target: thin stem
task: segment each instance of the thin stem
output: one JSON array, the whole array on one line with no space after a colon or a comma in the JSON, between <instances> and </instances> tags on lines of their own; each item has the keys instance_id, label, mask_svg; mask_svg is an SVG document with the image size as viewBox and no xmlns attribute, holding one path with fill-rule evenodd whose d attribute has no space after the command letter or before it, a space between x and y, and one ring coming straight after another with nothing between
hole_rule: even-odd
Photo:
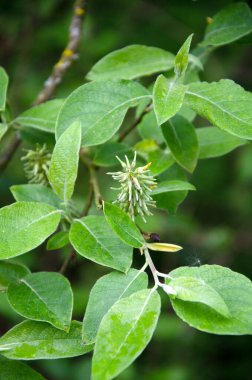
<instances>
[{"instance_id":1,"label":"thin stem","mask_svg":"<svg viewBox=\"0 0 252 380\"><path fill-rule=\"evenodd\" d=\"M72 260L75 256L75 251L72 251L66 258L63 263L59 271L59 273L63 274L65 273L68 266Z\"/></svg>"},{"instance_id":2,"label":"thin stem","mask_svg":"<svg viewBox=\"0 0 252 380\"><path fill-rule=\"evenodd\" d=\"M131 131L133 131L142 120L146 113L147 114L150 110L151 108L149 103L144 110L142 112L128 128L121 132L118 138L118 142L122 142L128 135Z\"/></svg>"},{"instance_id":3,"label":"thin stem","mask_svg":"<svg viewBox=\"0 0 252 380\"><path fill-rule=\"evenodd\" d=\"M152 273L154 279L155 285L160 285L160 283L157 273L157 271L147 248L144 248L144 253L146 260L147 263Z\"/></svg>"},{"instance_id":4,"label":"thin stem","mask_svg":"<svg viewBox=\"0 0 252 380\"><path fill-rule=\"evenodd\" d=\"M170 275L162 273L163 272L156 271L156 272L159 277L172 279L172 277Z\"/></svg>"},{"instance_id":5,"label":"thin stem","mask_svg":"<svg viewBox=\"0 0 252 380\"><path fill-rule=\"evenodd\" d=\"M90 182L89 190L86 203L82 213L81 212L81 216L87 216L90 208L91 208L92 203L94 195L93 187Z\"/></svg>"},{"instance_id":6,"label":"thin stem","mask_svg":"<svg viewBox=\"0 0 252 380\"><path fill-rule=\"evenodd\" d=\"M81 152L80 155L80 157L82 161L88 169L90 174L90 184L92 185L94 196L95 203L98 209L100 209L102 205L102 197L100 191L99 185L96 173L96 168L93 164L91 160L85 155Z\"/></svg>"},{"instance_id":7,"label":"thin stem","mask_svg":"<svg viewBox=\"0 0 252 380\"><path fill-rule=\"evenodd\" d=\"M14 155L17 149L21 143L21 139L19 134L17 133L14 134L13 133L0 159L0 172L3 172Z\"/></svg>"}]
</instances>

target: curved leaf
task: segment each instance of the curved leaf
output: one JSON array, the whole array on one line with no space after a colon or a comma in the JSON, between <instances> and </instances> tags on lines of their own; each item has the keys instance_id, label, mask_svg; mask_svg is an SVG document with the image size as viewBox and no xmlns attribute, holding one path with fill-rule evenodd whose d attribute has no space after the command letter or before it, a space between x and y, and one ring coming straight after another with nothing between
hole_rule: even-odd
<instances>
[{"instance_id":1,"label":"curved leaf","mask_svg":"<svg viewBox=\"0 0 252 380\"><path fill-rule=\"evenodd\" d=\"M145 241L143 237L137 227L126 212L125 212L117 206L113 204L108 203L104 203L104 214L106 219L111 227L121 240L127 244L133 247L140 248L145 245Z\"/></svg>"},{"instance_id":2,"label":"curved leaf","mask_svg":"<svg viewBox=\"0 0 252 380\"><path fill-rule=\"evenodd\" d=\"M99 264L111 267L120 271L126 272L130 268L132 261L132 249L121 241L110 227L106 220L103 216L88 216L81 219L76 219L71 226L69 237L71 243L76 251L81 255Z\"/></svg>"},{"instance_id":3,"label":"curved leaf","mask_svg":"<svg viewBox=\"0 0 252 380\"><path fill-rule=\"evenodd\" d=\"M115 303L102 320L99 328L94 351L92 370L92 380L109 380L114 378L134 361L141 353L149 342L155 329L160 311L160 298L157 292L148 289L134 293L129 297L121 299Z\"/></svg>"},{"instance_id":4,"label":"curved leaf","mask_svg":"<svg viewBox=\"0 0 252 380\"><path fill-rule=\"evenodd\" d=\"M51 133L55 133L55 126L58 114L64 102L64 99L53 99L31 108L19 115L14 121L19 124L23 127L33 128L39 130Z\"/></svg>"},{"instance_id":5,"label":"curved leaf","mask_svg":"<svg viewBox=\"0 0 252 380\"><path fill-rule=\"evenodd\" d=\"M55 231L59 223L61 211L43 203L31 202L18 202L0 209L0 258L5 259L17 256L29 251L37 247L49 236Z\"/></svg>"},{"instance_id":6,"label":"curved leaf","mask_svg":"<svg viewBox=\"0 0 252 380\"><path fill-rule=\"evenodd\" d=\"M251 10L247 4L243 2L238 3L230 4L215 15L207 27L204 39L201 45L205 46L210 45L215 46L219 46L227 44L232 42L252 32L252 14Z\"/></svg>"},{"instance_id":7,"label":"curved leaf","mask_svg":"<svg viewBox=\"0 0 252 380\"><path fill-rule=\"evenodd\" d=\"M210 83L204 82L194 83L190 84L185 96L185 103L203 117L207 118L212 124L236 136L243 138L252 139L252 93L246 91L240 86L231 80L224 79L217 82Z\"/></svg>"},{"instance_id":8,"label":"curved leaf","mask_svg":"<svg viewBox=\"0 0 252 380\"><path fill-rule=\"evenodd\" d=\"M96 63L87 75L87 79L92 80L107 80L112 78L115 79L132 79L143 76L150 75L157 72L166 71L172 69L174 64L174 55L171 53L159 48L140 45L131 45L121 49L111 52Z\"/></svg>"},{"instance_id":9,"label":"curved leaf","mask_svg":"<svg viewBox=\"0 0 252 380\"><path fill-rule=\"evenodd\" d=\"M29 319L48 322L57 328L68 331L70 326L73 306L73 295L69 281L62 274L51 272L40 272L38 273L31 273L18 281L9 285L7 295L10 303L17 313Z\"/></svg>"},{"instance_id":10,"label":"curved leaf","mask_svg":"<svg viewBox=\"0 0 252 380\"><path fill-rule=\"evenodd\" d=\"M48 178L56 194L66 203L71 198L73 193L78 170L79 156L80 147L81 139L81 126L79 120L73 122L69 128L62 134L56 143L52 156L49 170L49 174Z\"/></svg>"},{"instance_id":11,"label":"curved leaf","mask_svg":"<svg viewBox=\"0 0 252 380\"><path fill-rule=\"evenodd\" d=\"M116 80L118 81L95 82L85 84L74 91L66 100L59 114L56 127L56 134L57 140L61 135L76 119L80 120L82 129L82 146L87 146L98 145L107 141L115 134L120 127L127 111L130 107L134 107L140 103L143 99L150 98L148 91L144 87L137 83L124 80Z\"/></svg>"},{"instance_id":12,"label":"curved leaf","mask_svg":"<svg viewBox=\"0 0 252 380\"><path fill-rule=\"evenodd\" d=\"M3 356L12 359L30 360L45 359L55 359L79 356L91 351L93 348L93 344L85 344L81 339L81 323L76 321L72 322L71 327L68 333L57 329L44 322L28 321L23 321L10 330L0 338L0 351Z\"/></svg>"},{"instance_id":13,"label":"curved leaf","mask_svg":"<svg viewBox=\"0 0 252 380\"><path fill-rule=\"evenodd\" d=\"M148 277L145 272L134 269L130 269L127 274L115 272L110 273L100 278L95 284L91 290L85 314L83 322L82 333L83 339L87 341L92 341L95 339L101 320L115 302L122 298L127 297L136 292L146 288L148 284Z\"/></svg>"},{"instance_id":14,"label":"curved leaf","mask_svg":"<svg viewBox=\"0 0 252 380\"><path fill-rule=\"evenodd\" d=\"M30 271L25 265L24 265L14 261L10 260L7 261L0 261L0 292L5 291L6 291L9 285L10 284L14 283L18 280L24 277L31 272Z\"/></svg>"},{"instance_id":15,"label":"curved leaf","mask_svg":"<svg viewBox=\"0 0 252 380\"><path fill-rule=\"evenodd\" d=\"M248 278L227 268L216 265L204 265L200 267L182 267L172 271L169 275L176 280L182 277L191 278L192 281L197 280L206 285L211 287L214 291L218 293L226 305L229 313L230 314L225 317L211 308L215 305L203 305L202 298L206 298L205 287L199 287L198 290L201 294L196 295L195 302L190 302L177 299L171 299L172 305L175 311L179 317L193 327L200 330L216 334L224 334L235 335L252 334L252 283ZM204 301L207 304L209 299ZM195 291L192 296L195 297Z\"/></svg>"}]
</instances>

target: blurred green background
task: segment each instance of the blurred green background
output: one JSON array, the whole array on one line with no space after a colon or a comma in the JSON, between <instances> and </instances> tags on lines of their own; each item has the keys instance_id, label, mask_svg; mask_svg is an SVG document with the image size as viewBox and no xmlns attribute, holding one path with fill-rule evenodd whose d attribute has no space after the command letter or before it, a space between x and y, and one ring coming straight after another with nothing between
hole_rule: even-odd
<instances>
[{"instance_id":1,"label":"blurred green background","mask_svg":"<svg viewBox=\"0 0 252 380\"><path fill-rule=\"evenodd\" d=\"M180 207L176 215L157 213L147 227L153 232L158 232L164 241L177 242L185 247L182 254L156 253L155 262L162 271L169 271L181 265L221 264L252 278L251 252L252 240L252 145L247 144L224 157L200 161L190 180L197 188L197 192L192 192ZM64 97L85 81L85 74L96 61L112 50L136 43L160 47L175 53L188 35L194 32L193 47L202 39L208 16L212 16L232 1L224 0L201 1L183 0L142 0L95 0L89 2L83 28L79 58L67 73L55 96ZM29 107L37 95L65 46L72 12L72 1L48 0L2 0L0 6L0 63L6 70L10 77L9 102L15 115ZM118 380L133 380L141 378L148 380L250 380L252 371L252 341L250 336L229 337L211 335L194 330L179 320L172 311L167 298L163 297L163 313L152 341L138 360L120 376ZM209 81L230 78L252 91L252 51L249 36L236 43L218 49L210 57L200 78ZM83 259L76 259L66 274L72 282L75 295L74 319L82 319L89 292L96 279L108 271ZM38 361L29 363L49 380L90 380L90 355L73 359L53 361ZM58 270L67 252L46 252L43 247L20 258L34 271ZM20 160L20 150L0 179L1 206L14 202L8 187L14 184L26 182ZM1 335L21 319L10 308L4 295L0 295ZM88 180L85 168L81 166L76 202L81 204L86 194L85 185ZM108 190L112 180L99 175L103 196L111 197ZM141 266L141 258L136 258L136 267ZM137 133L132 139L138 138Z\"/></svg>"}]
</instances>

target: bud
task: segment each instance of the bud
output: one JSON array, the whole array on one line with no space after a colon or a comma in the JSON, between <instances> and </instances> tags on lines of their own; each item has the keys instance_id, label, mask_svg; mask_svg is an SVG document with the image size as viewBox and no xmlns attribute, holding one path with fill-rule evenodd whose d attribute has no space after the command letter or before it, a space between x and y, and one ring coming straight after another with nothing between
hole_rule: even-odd
<instances>
[{"instance_id":1,"label":"bud","mask_svg":"<svg viewBox=\"0 0 252 380\"><path fill-rule=\"evenodd\" d=\"M21 159L24 163L24 170L29 183L48 185L48 174L51 157L51 153L47 149L46 143L42 146L37 144L34 150L25 150L27 153Z\"/></svg>"},{"instance_id":2,"label":"bud","mask_svg":"<svg viewBox=\"0 0 252 380\"><path fill-rule=\"evenodd\" d=\"M155 207L155 201L153 201L151 195L152 189L156 187L156 181L150 173L149 169L150 163L142 167L136 167L136 151L132 163L130 163L127 156L125 156L125 162L122 161L117 157L122 167L122 171L116 172L106 173L112 175L113 179L118 181L120 184L120 188L114 190L120 190L116 200L112 203L116 203L126 212L127 212L133 221L137 215L141 216L144 222L146 222L145 215L153 215L148 208L151 207Z\"/></svg>"},{"instance_id":3,"label":"bud","mask_svg":"<svg viewBox=\"0 0 252 380\"><path fill-rule=\"evenodd\" d=\"M147 243L147 248L151 249L151 250L167 252L176 252L184 248L181 248L183 247L177 245L166 243Z\"/></svg>"},{"instance_id":4,"label":"bud","mask_svg":"<svg viewBox=\"0 0 252 380\"><path fill-rule=\"evenodd\" d=\"M164 284L159 285L162 287L166 294L167 293L169 295L171 295L176 296L177 294L177 293L174 288L173 289L170 285Z\"/></svg>"}]
</instances>

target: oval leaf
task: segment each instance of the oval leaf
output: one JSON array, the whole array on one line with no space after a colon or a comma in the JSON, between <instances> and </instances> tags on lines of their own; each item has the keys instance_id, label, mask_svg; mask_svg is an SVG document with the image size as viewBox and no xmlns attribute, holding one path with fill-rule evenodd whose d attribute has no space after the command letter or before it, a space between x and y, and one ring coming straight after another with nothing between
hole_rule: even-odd
<instances>
[{"instance_id":1,"label":"oval leaf","mask_svg":"<svg viewBox=\"0 0 252 380\"><path fill-rule=\"evenodd\" d=\"M81 323L76 321L72 322L71 327L68 333L57 329L43 322L25 321L13 327L13 328L0 338L0 351L3 356L12 359L30 360L43 359L55 359L79 356L91 351L93 348L93 344L85 344L81 339Z\"/></svg>"},{"instance_id":2,"label":"oval leaf","mask_svg":"<svg viewBox=\"0 0 252 380\"><path fill-rule=\"evenodd\" d=\"M75 121L62 135L57 142L54 148L51 160L49 172L49 180L56 194L66 203L71 198L73 193L78 170L79 155L81 139L81 126L79 121Z\"/></svg>"},{"instance_id":3,"label":"oval leaf","mask_svg":"<svg viewBox=\"0 0 252 380\"><path fill-rule=\"evenodd\" d=\"M243 138L252 139L252 93L246 91L240 86L231 80L224 79L217 82L210 83L204 82L194 83L190 84L185 96L185 103L203 117L207 118L214 125L236 136Z\"/></svg>"},{"instance_id":4,"label":"oval leaf","mask_svg":"<svg viewBox=\"0 0 252 380\"><path fill-rule=\"evenodd\" d=\"M166 51L159 48L140 45L131 45L121 49L111 52L95 64L91 70L87 75L87 79L92 80L108 80L112 78L117 79L132 79L143 76L150 75L157 72L166 71L172 69L174 64L174 55Z\"/></svg>"},{"instance_id":5,"label":"oval leaf","mask_svg":"<svg viewBox=\"0 0 252 380\"><path fill-rule=\"evenodd\" d=\"M0 360L0 379L3 380L46 380L43 376L24 363L17 361L8 360L8 359L1 357Z\"/></svg>"},{"instance_id":6,"label":"oval leaf","mask_svg":"<svg viewBox=\"0 0 252 380\"><path fill-rule=\"evenodd\" d=\"M132 249L122 242L121 241L110 227L106 220L103 216L88 216L75 221L71 226L69 237L71 243L76 251L81 255L99 264L111 267L120 271L126 272L130 268L132 261Z\"/></svg>"},{"instance_id":7,"label":"oval leaf","mask_svg":"<svg viewBox=\"0 0 252 380\"><path fill-rule=\"evenodd\" d=\"M178 299L171 299L172 305L175 311L179 317L193 327L206 332L217 334L224 334L235 335L252 334L252 284L250 280L241 274L234 272L227 268L216 265L204 265L200 267L182 267L173 271L169 274L174 280L184 277L199 280L206 285L211 287L216 292L217 292L226 305L230 315L225 317L211 308L215 305L206 306L209 300L205 299L205 305L202 302L206 295L205 293L206 287L199 287L199 291L203 291L202 295L198 294L198 301L201 297L201 302L189 302Z\"/></svg>"},{"instance_id":8,"label":"oval leaf","mask_svg":"<svg viewBox=\"0 0 252 380\"><path fill-rule=\"evenodd\" d=\"M200 150L199 155L199 159L203 159L217 157L224 155L228 153L238 147L242 145L246 144L246 140L241 139L222 130L216 127L206 127L202 128L195 129L198 137Z\"/></svg>"},{"instance_id":9,"label":"oval leaf","mask_svg":"<svg viewBox=\"0 0 252 380\"><path fill-rule=\"evenodd\" d=\"M44 186L40 184L26 184L24 185L15 185L10 187L11 192L16 201L37 202L45 203L50 205L58 209L62 208L62 203L61 201L57 196L51 189L51 188Z\"/></svg>"},{"instance_id":10,"label":"oval leaf","mask_svg":"<svg viewBox=\"0 0 252 380\"><path fill-rule=\"evenodd\" d=\"M49 250L57 250L66 246L69 242L69 232L67 231L59 231L48 239L46 249Z\"/></svg>"},{"instance_id":11,"label":"oval leaf","mask_svg":"<svg viewBox=\"0 0 252 380\"><path fill-rule=\"evenodd\" d=\"M149 342L155 329L160 312L160 298L157 292L153 292L153 290L143 290L133 294L129 297L121 299L113 305L107 314L103 318L99 328L94 353L92 369L92 380L109 380L114 378L134 361L141 353Z\"/></svg>"},{"instance_id":12,"label":"oval leaf","mask_svg":"<svg viewBox=\"0 0 252 380\"><path fill-rule=\"evenodd\" d=\"M156 188L152 190L152 195L156 195L161 194L168 192L179 191L183 191L196 190L194 186L188 182L183 181L179 180L169 180L171 181L166 181L158 183Z\"/></svg>"},{"instance_id":13,"label":"oval leaf","mask_svg":"<svg viewBox=\"0 0 252 380\"><path fill-rule=\"evenodd\" d=\"M68 331L70 326L73 306L73 295L69 281L62 274L51 272L41 272L37 273L32 273L21 279L18 282L10 284L7 294L9 302L16 312L28 319L47 322L60 329ZM29 305L27 308L27 300L29 300Z\"/></svg>"},{"instance_id":14,"label":"oval leaf","mask_svg":"<svg viewBox=\"0 0 252 380\"><path fill-rule=\"evenodd\" d=\"M80 119L82 130L82 147L87 146L98 145L107 141L114 135L121 125L128 109L137 105L144 99L150 97L148 91L140 84L124 80L119 80L115 81L96 82L85 84L74 91L66 100L61 110L57 121L56 130L56 135L57 139L76 119Z\"/></svg>"},{"instance_id":15,"label":"oval leaf","mask_svg":"<svg viewBox=\"0 0 252 380\"><path fill-rule=\"evenodd\" d=\"M143 247L145 245L145 241L143 237L137 227L131 219L127 213L122 210L117 206L113 204L108 203L104 203L104 214L106 219L111 227L121 240L132 247L139 248Z\"/></svg>"},{"instance_id":16,"label":"oval leaf","mask_svg":"<svg viewBox=\"0 0 252 380\"><path fill-rule=\"evenodd\" d=\"M232 42L252 32L252 13L250 7L245 3L235 3L229 5L225 8L215 15L207 27L204 39L204 41L200 44L204 46L210 45L215 46L219 46L227 44Z\"/></svg>"},{"instance_id":17,"label":"oval leaf","mask_svg":"<svg viewBox=\"0 0 252 380\"><path fill-rule=\"evenodd\" d=\"M33 202L18 202L0 209L0 258L5 259L17 256L29 251L37 247L49 236L55 231L59 223L61 211L57 210L46 204Z\"/></svg>"},{"instance_id":18,"label":"oval leaf","mask_svg":"<svg viewBox=\"0 0 252 380\"><path fill-rule=\"evenodd\" d=\"M199 151L198 141L195 129L193 125L187 120L180 115L176 115L165 124L161 128L166 141L173 157L176 162L191 173L195 169L197 162Z\"/></svg>"},{"instance_id":19,"label":"oval leaf","mask_svg":"<svg viewBox=\"0 0 252 380\"><path fill-rule=\"evenodd\" d=\"M115 272L110 273L100 278L95 284L91 290L82 326L82 336L84 341L94 341L100 324L103 317L115 302L122 298L127 297L136 292L147 288L148 282L148 277L145 272L134 269L130 269L128 273L126 274Z\"/></svg>"},{"instance_id":20,"label":"oval leaf","mask_svg":"<svg viewBox=\"0 0 252 380\"><path fill-rule=\"evenodd\" d=\"M153 93L153 105L154 109L157 119L158 124L161 125L176 114L180 109L183 103L184 97L187 87L185 85L177 83L174 81L169 81L161 74L157 79L154 86Z\"/></svg>"},{"instance_id":21,"label":"oval leaf","mask_svg":"<svg viewBox=\"0 0 252 380\"><path fill-rule=\"evenodd\" d=\"M22 278L26 276L26 275L30 273L30 271L27 267L22 264L12 261L0 261L0 292L5 291L6 291L9 285L16 282L17 280Z\"/></svg>"},{"instance_id":22,"label":"oval leaf","mask_svg":"<svg viewBox=\"0 0 252 380\"><path fill-rule=\"evenodd\" d=\"M55 133L55 126L58 114L64 102L64 99L53 99L41 104L31 108L24 112L15 119L15 122L19 124L23 127L33 128L51 133Z\"/></svg>"},{"instance_id":23,"label":"oval leaf","mask_svg":"<svg viewBox=\"0 0 252 380\"><path fill-rule=\"evenodd\" d=\"M213 309L225 317L231 317L227 306L224 300L218 292L210 285L200 278L184 277L182 276L166 282L170 286L174 289L176 295L175 298L184 301L190 302L201 303L206 305Z\"/></svg>"}]
</instances>

